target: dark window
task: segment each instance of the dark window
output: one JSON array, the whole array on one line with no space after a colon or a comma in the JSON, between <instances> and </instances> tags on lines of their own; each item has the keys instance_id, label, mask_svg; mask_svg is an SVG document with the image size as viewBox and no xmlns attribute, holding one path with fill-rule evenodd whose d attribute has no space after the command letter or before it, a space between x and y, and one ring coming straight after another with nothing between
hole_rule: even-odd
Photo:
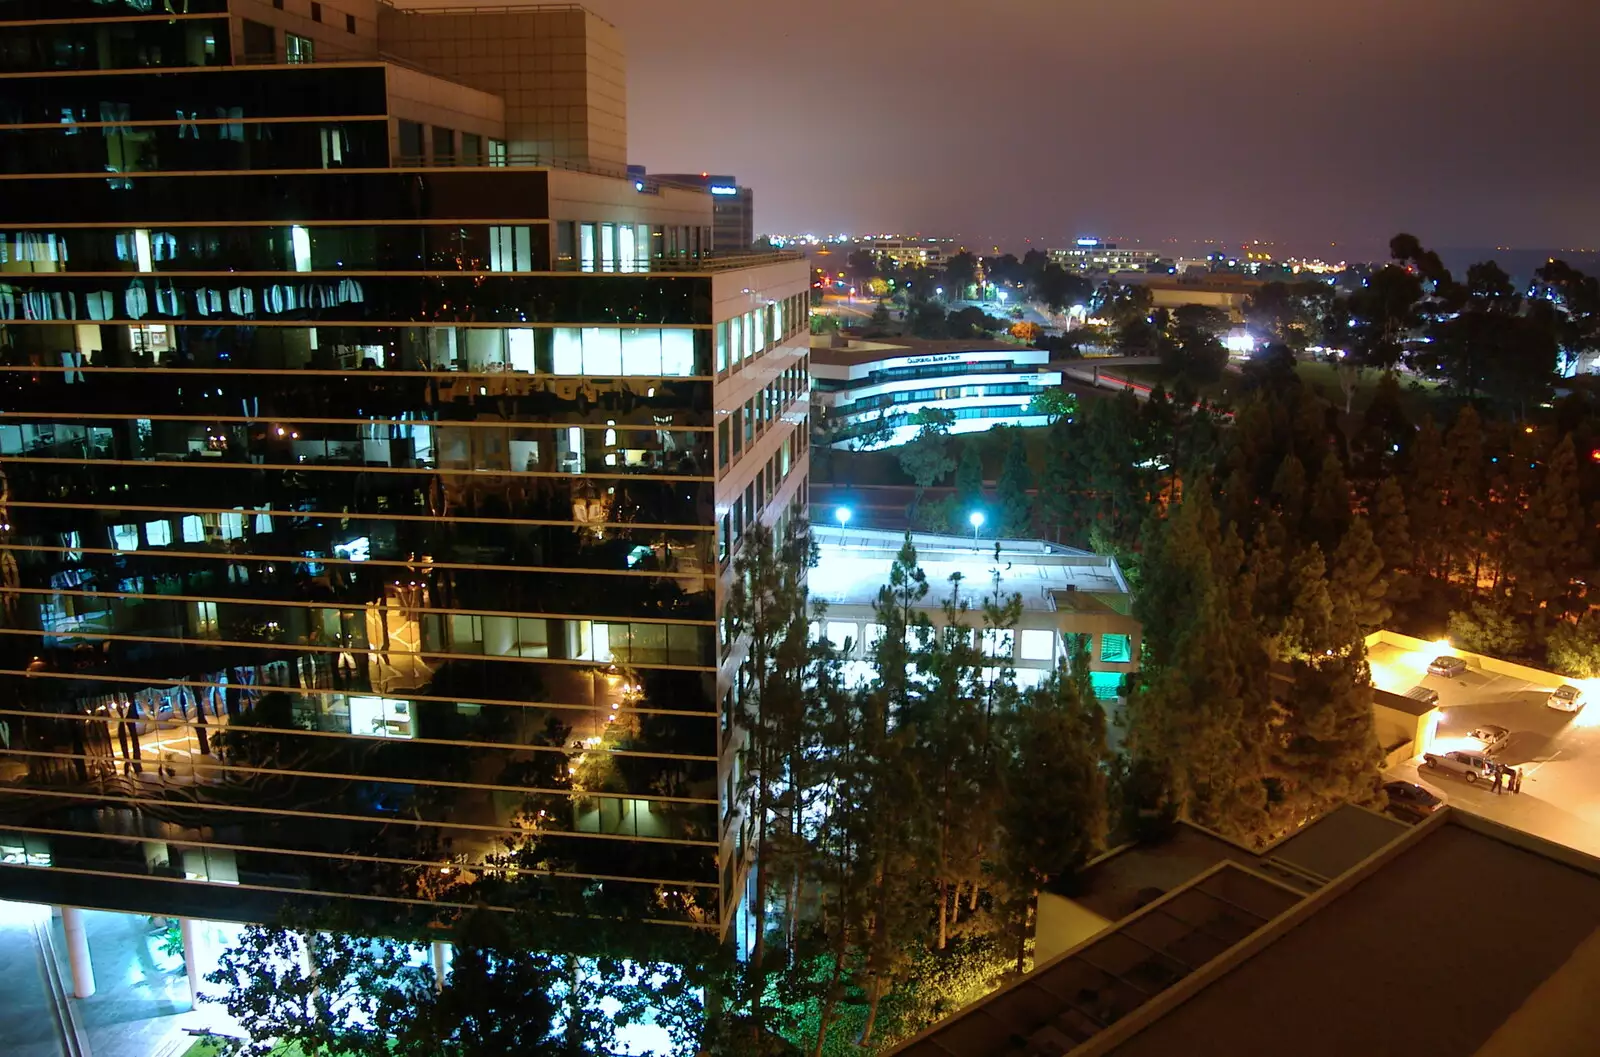
<instances>
[{"instance_id":1,"label":"dark window","mask_svg":"<svg viewBox=\"0 0 1600 1057\"><path fill-rule=\"evenodd\" d=\"M279 10L283 10L284 6L284 0L272 0L274 9Z\"/></svg>"},{"instance_id":2,"label":"dark window","mask_svg":"<svg viewBox=\"0 0 1600 1057\"><path fill-rule=\"evenodd\" d=\"M356 20L354 15L346 15L346 31L352 34L356 33Z\"/></svg>"},{"instance_id":3,"label":"dark window","mask_svg":"<svg viewBox=\"0 0 1600 1057\"><path fill-rule=\"evenodd\" d=\"M247 19L242 21L243 28L244 62L250 64L272 63L276 61L276 35L273 27Z\"/></svg>"},{"instance_id":4,"label":"dark window","mask_svg":"<svg viewBox=\"0 0 1600 1057\"><path fill-rule=\"evenodd\" d=\"M461 140L461 164L468 166L480 166L484 164L483 155L482 137L476 134L462 132Z\"/></svg>"},{"instance_id":5,"label":"dark window","mask_svg":"<svg viewBox=\"0 0 1600 1057\"><path fill-rule=\"evenodd\" d=\"M317 22L322 22L322 4L313 1L310 5L312 19Z\"/></svg>"},{"instance_id":6,"label":"dark window","mask_svg":"<svg viewBox=\"0 0 1600 1057\"><path fill-rule=\"evenodd\" d=\"M417 164L424 159L424 139L423 126L419 123L402 119L398 119L398 134L400 162L406 164Z\"/></svg>"},{"instance_id":7,"label":"dark window","mask_svg":"<svg viewBox=\"0 0 1600 1057\"><path fill-rule=\"evenodd\" d=\"M435 126L432 129L432 148L433 164L438 165L453 165L455 161L455 134L452 129Z\"/></svg>"}]
</instances>

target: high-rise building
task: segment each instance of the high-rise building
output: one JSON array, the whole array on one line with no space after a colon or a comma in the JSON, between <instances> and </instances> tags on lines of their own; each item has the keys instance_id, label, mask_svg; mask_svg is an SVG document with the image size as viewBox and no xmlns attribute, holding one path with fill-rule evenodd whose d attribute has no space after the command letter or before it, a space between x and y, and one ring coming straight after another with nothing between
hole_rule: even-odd
<instances>
[{"instance_id":1,"label":"high-rise building","mask_svg":"<svg viewBox=\"0 0 1600 1057\"><path fill-rule=\"evenodd\" d=\"M571 5L474 15L405 13L371 0L10 0L0 13L0 898L213 919L266 920L285 902L431 909L438 904L516 905L549 875L572 879L642 916L726 931L738 903L745 859L733 723L739 649L719 628L730 558L753 521L778 524L806 507L808 266L795 254L721 261L711 252L712 197L625 174L622 50L616 29Z\"/></svg>"},{"instance_id":2,"label":"high-rise building","mask_svg":"<svg viewBox=\"0 0 1600 1057\"><path fill-rule=\"evenodd\" d=\"M652 174L653 179L664 184L700 188L713 197L712 239L715 252L722 254L739 254L749 252L755 239L754 224L753 190L740 184L732 175L702 174Z\"/></svg>"}]
</instances>

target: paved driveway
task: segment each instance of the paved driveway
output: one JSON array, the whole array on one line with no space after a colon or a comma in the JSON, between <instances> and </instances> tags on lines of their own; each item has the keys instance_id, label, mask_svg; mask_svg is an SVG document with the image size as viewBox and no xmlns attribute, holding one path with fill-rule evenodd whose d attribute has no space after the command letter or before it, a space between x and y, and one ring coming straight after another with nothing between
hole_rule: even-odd
<instances>
[{"instance_id":1,"label":"paved driveway","mask_svg":"<svg viewBox=\"0 0 1600 1057\"><path fill-rule=\"evenodd\" d=\"M1477 746L1465 734L1484 722L1510 730L1510 741L1497 758L1524 773L1522 794L1495 794L1487 783L1470 784L1453 775L1420 769L1420 781L1444 794L1452 805L1600 857L1600 709L1594 701L1576 715L1547 708L1544 702L1556 683L1543 684L1471 669L1456 679L1431 676L1424 671L1428 658L1382 643L1371 651L1373 682L1380 688L1401 694L1416 684L1439 691L1442 716L1433 752ZM1391 769L1395 777L1418 781L1418 761L1414 760Z\"/></svg>"}]
</instances>

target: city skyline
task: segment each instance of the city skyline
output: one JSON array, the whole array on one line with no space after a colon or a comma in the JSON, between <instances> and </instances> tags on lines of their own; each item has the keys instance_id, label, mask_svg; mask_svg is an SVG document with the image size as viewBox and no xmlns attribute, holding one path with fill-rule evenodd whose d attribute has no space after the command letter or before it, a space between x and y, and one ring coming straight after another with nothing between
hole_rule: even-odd
<instances>
[{"instance_id":1,"label":"city skyline","mask_svg":"<svg viewBox=\"0 0 1600 1057\"><path fill-rule=\"evenodd\" d=\"M883 230L955 232L1008 247L1045 234L1133 232L1147 238L1268 240L1308 249L1330 243L1377 249L1397 230L1421 231L1438 246L1556 248L1600 246L1600 204L1586 193L1584 177L1600 160L1594 141L1566 133L1593 119L1600 75L1579 51L1600 29L1600 11L1577 0L1543 0L1537 16L1485 2L1391 5L1365 0L1313 9L1234 0L1193 8L1167 0L1126 8L1075 11L1016 0L979 12L967 5L891 3L862 8L821 0L798 17L775 5L703 0L688 19L683 5L591 0L588 7L620 27L629 56L630 158L656 169L728 171L760 191L756 230ZM763 131L786 106L803 109L805 135L787 138ZM704 100L715 100L720 121L695 122ZM459 6L467 0L416 0L418 6ZM847 169L826 159L850 157Z\"/></svg>"}]
</instances>

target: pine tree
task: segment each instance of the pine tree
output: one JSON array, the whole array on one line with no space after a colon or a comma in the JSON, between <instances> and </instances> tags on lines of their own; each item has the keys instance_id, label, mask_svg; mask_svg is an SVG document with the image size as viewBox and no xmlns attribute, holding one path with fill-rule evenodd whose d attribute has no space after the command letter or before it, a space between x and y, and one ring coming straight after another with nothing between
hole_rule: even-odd
<instances>
[{"instance_id":1,"label":"pine tree","mask_svg":"<svg viewBox=\"0 0 1600 1057\"><path fill-rule=\"evenodd\" d=\"M1383 574L1384 560L1365 517L1356 516L1350 524L1334 553L1329 571L1328 593L1332 604L1331 626L1327 648L1338 651L1382 626L1392 612L1387 602L1388 583Z\"/></svg>"},{"instance_id":2,"label":"pine tree","mask_svg":"<svg viewBox=\"0 0 1600 1057\"><path fill-rule=\"evenodd\" d=\"M1343 802L1373 805L1376 798L1383 755L1375 733L1370 676L1363 646L1358 642L1350 655L1297 660L1291 666L1292 682L1278 697L1279 714L1273 756L1273 819L1278 830L1291 830Z\"/></svg>"},{"instance_id":3,"label":"pine tree","mask_svg":"<svg viewBox=\"0 0 1600 1057\"><path fill-rule=\"evenodd\" d=\"M1477 591L1482 563L1488 546L1486 461L1482 421L1469 403L1463 407L1445 440L1445 511L1441 521L1441 537L1446 548L1447 576L1453 573L1465 577L1472 590Z\"/></svg>"},{"instance_id":4,"label":"pine tree","mask_svg":"<svg viewBox=\"0 0 1600 1057\"><path fill-rule=\"evenodd\" d=\"M1542 481L1524 509L1519 509L1509 529L1509 562L1514 583L1513 602L1520 611L1531 616L1540 631L1552 619L1566 615L1574 593L1572 581L1576 571L1583 569L1587 555L1583 546L1587 524L1579 491L1576 456L1570 433L1559 438L1546 460Z\"/></svg>"},{"instance_id":5,"label":"pine tree","mask_svg":"<svg viewBox=\"0 0 1600 1057\"><path fill-rule=\"evenodd\" d=\"M1415 568L1420 575L1427 577L1439 575L1447 570L1450 559L1449 541L1444 537L1447 463L1442 439L1431 416L1425 418L1412 449L1408 472L1402 477L1406 488L1405 503L1410 538L1414 544Z\"/></svg>"},{"instance_id":6,"label":"pine tree","mask_svg":"<svg viewBox=\"0 0 1600 1057\"><path fill-rule=\"evenodd\" d=\"M952 529L970 527L969 517L975 512L985 514L985 527L996 528L995 520L985 509L983 466L976 439L970 437L962 446L962 451L956 471L953 511L949 520Z\"/></svg>"},{"instance_id":7,"label":"pine tree","mask_svg":"<svg viewBox=\"0 0 1600 1057\"><path fill-rule=\"evenodd\" d=\"M1391 572L1410 569L1413 559L1413 549L1405 496L1395 476L1386 476L1380 481L1370 504L1369 521L1372 535L1384 561L1385 569Z\"/></svg>"},{"instance_id":8,"label":"pine tree","mask_svg":"<svg viewBox=\"0 0 1600 1057\"><path fill-rule=\"evenodd\" d=\"M1080 867L1102 848L1108 828L1106 774L1107 754L1105 713L1096 699L1083 696L1072 674L1063 663L1039 686L1023 695L1021 706L1008 725L1010 750L1003 776L1004 796L995 868L1015 943L1017 973L1024 971L1029 914L1043 885Z\"/></svg>"},{"instance_id":9,"label":"pine tree","mask_svg":"<svg viewBox=\"0 0 1600 1057\"><path fill-rule=\"evenodd\" d=\"M1022 538L1031 535L1033 503L1029 493L1033 487L1033 476L1028 460L1026 440L1021 430L1009 430L1010 438L998 484L997 501L1000 525L999 534L1006 538Z\"/></svg>"},{"instance_id":10,"label":"pine tree","mask_svg":"<svg viewBox=\"0 0 1600 1057\"><path fill-rule=\"evenodd\" d=\"M1335 452L1330 450L1324 455L1310 500L1308 512L1307 535L1321 546L1325 554L1330 553L1337 546L1352 518L1351 490L1342 463Z\"/></svg>"}]
</instances>

